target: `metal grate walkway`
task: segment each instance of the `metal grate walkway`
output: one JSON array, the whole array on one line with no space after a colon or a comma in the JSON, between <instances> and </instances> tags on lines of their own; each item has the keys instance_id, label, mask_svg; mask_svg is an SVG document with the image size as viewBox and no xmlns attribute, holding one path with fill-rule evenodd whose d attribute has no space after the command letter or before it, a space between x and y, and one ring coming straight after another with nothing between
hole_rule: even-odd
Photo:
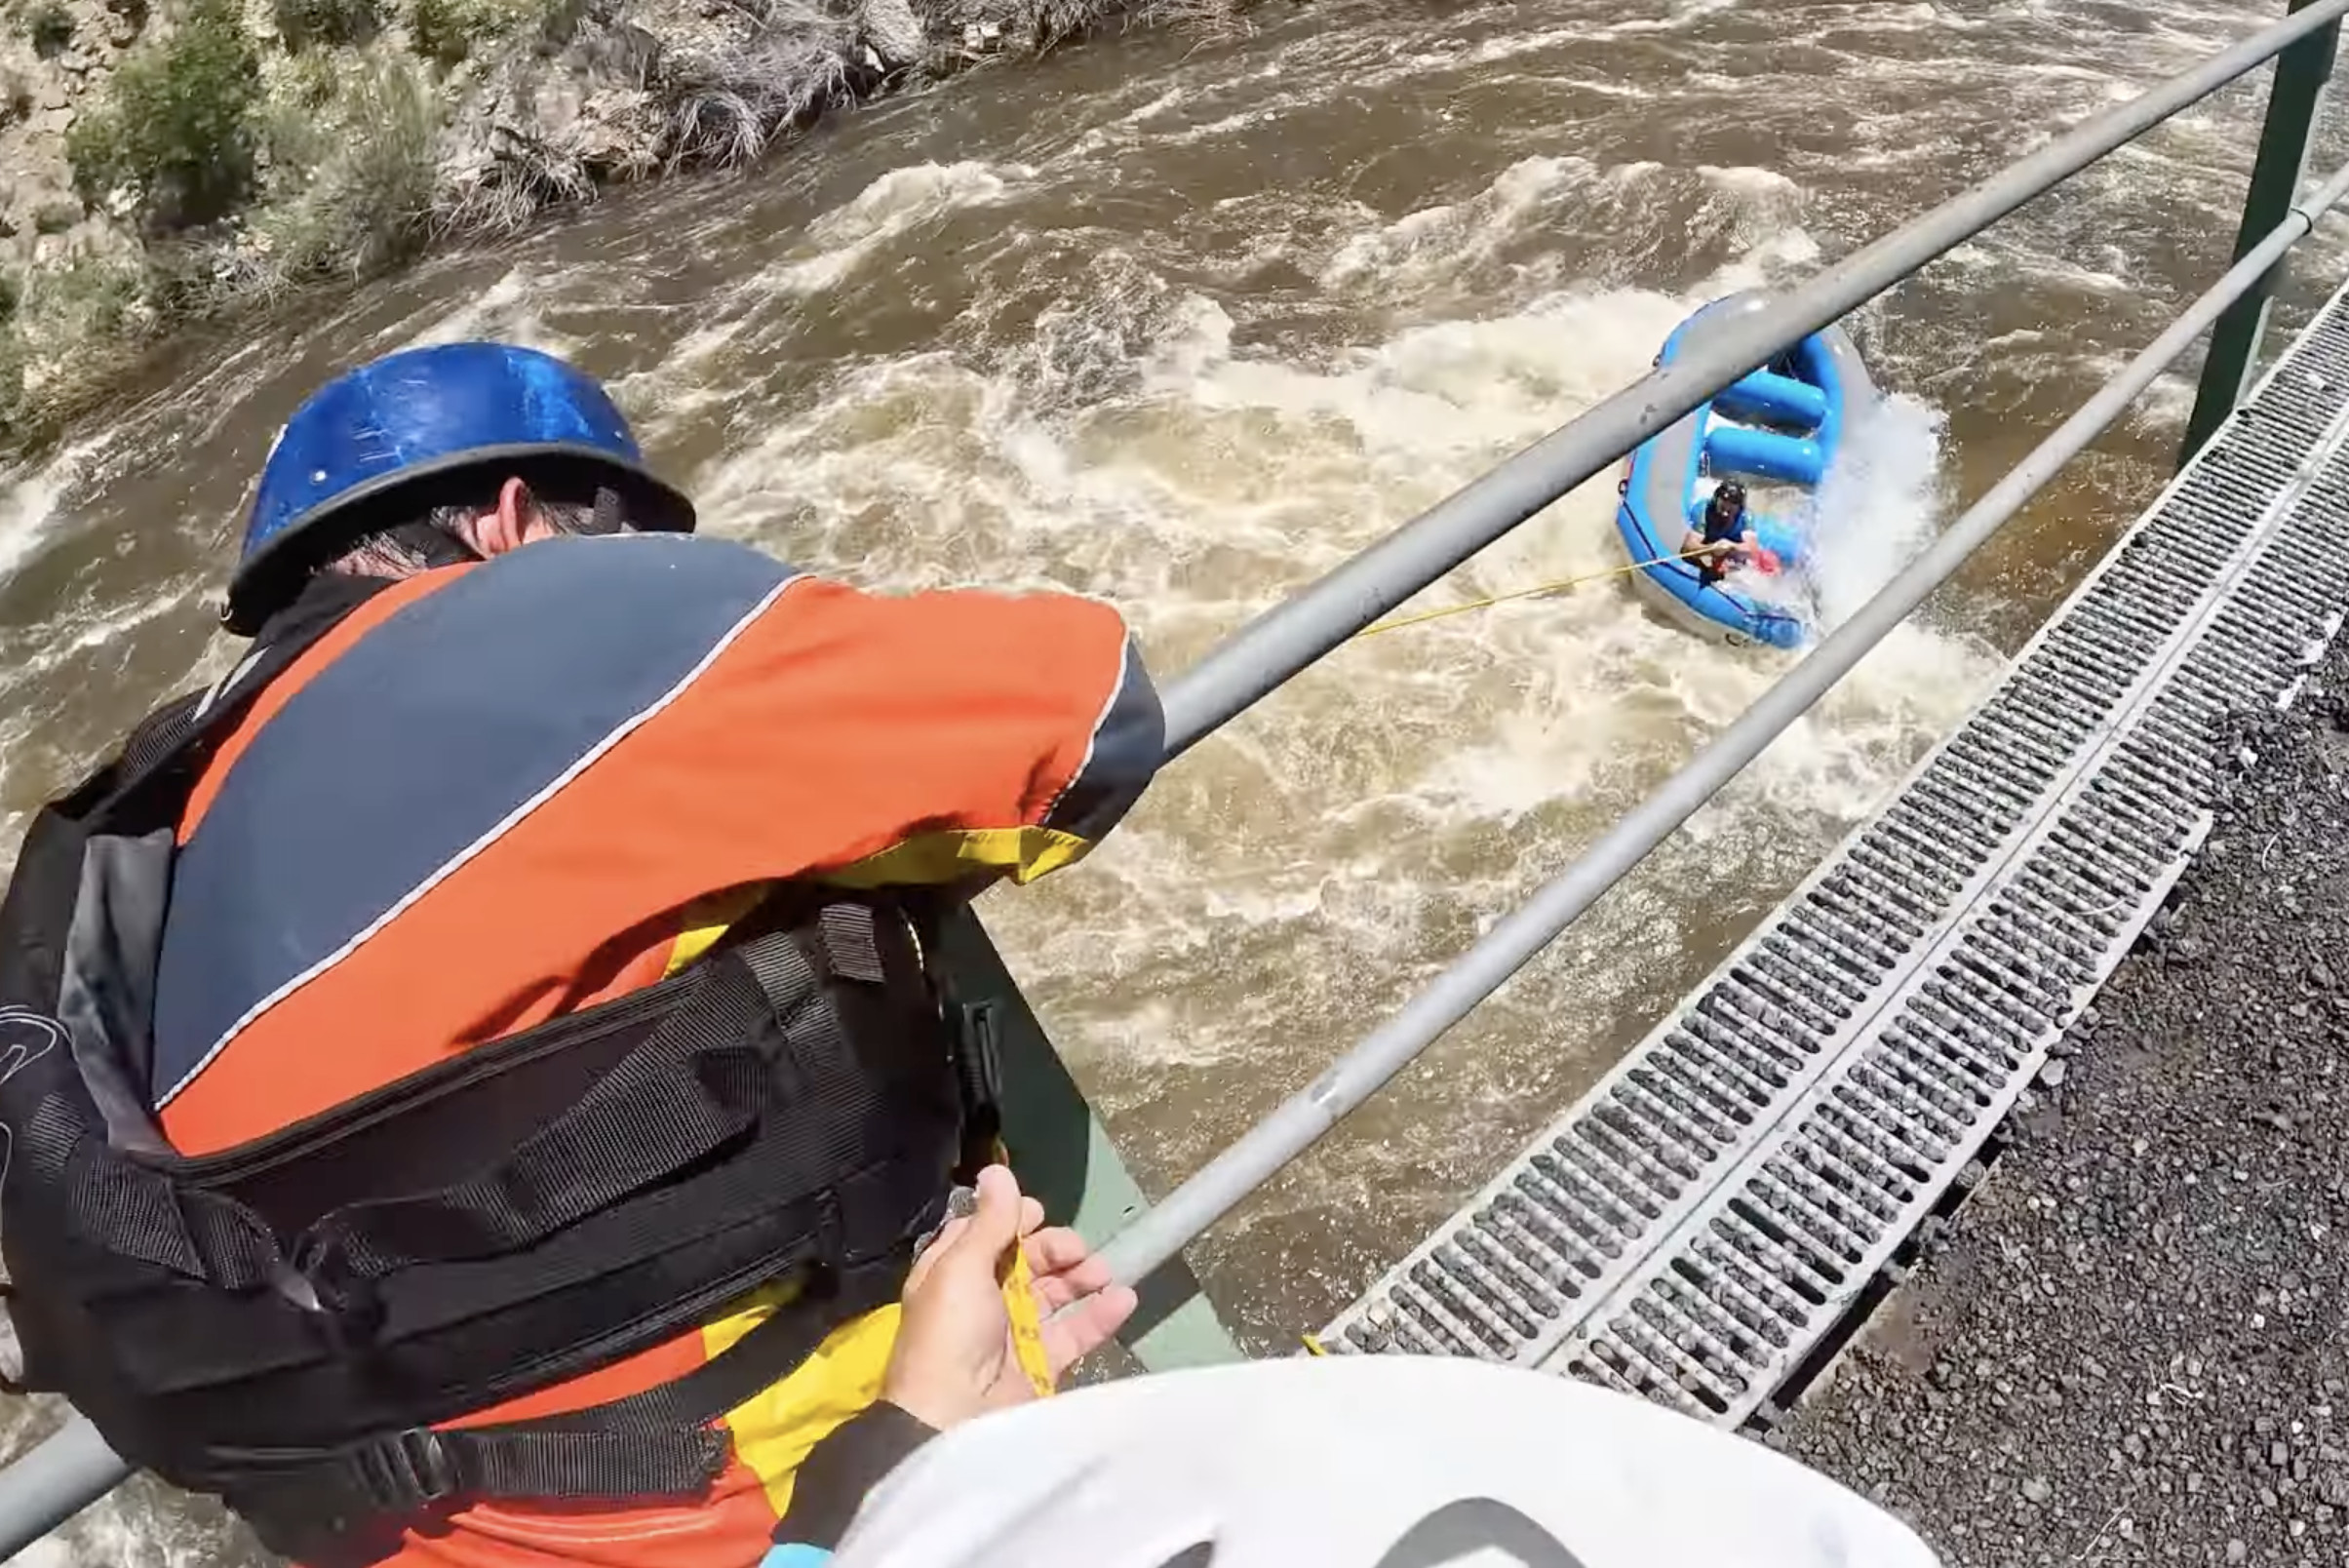
<instances>
[{"instance_id":1,"label":"metal grate walkway","mask_svg":"<svg viewBox=\"0 0 2349 1568\"><path fill-rule=\"evenodd\" d=\"M1955 1181L2165 897L2206 833L2226 715L2290 698L2302 667L2338 626L2349 500L2349 288L2332 298L2247 404L2025 648L1995 692L1694 995L1508 1168L1322 1333L1330 1351L1466 1354L1572 1372L1730 1426L1760 1411Z\"/></svg>"}]
</instances>

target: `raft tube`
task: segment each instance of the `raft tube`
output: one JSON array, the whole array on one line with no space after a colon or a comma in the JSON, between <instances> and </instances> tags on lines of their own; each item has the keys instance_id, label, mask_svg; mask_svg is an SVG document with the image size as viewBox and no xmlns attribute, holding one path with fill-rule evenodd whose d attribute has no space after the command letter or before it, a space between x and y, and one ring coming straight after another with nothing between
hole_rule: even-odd
<instances>
[{"instance_id":1,"label":"raft tube","mask_svg":"<svg viewBox=\"0 0 2349 1568\"><path fill-rule=\"evenodd\" d=\"M1880 397L1850 336L1838 326L1813 334L1726 389L1635 451L1626 467L1617 520L1622 541L1635 563L1677 554L1690 528L1701 528L1705 504L1718 481L1738 476L1816 490L1834 461L1850 418L1873 405ZM1660 613L1703 637L1739 646L1756 643L1791 649L1805 642L1806 624L1798 611L1754 598L1742 585L1758 580L1750 567L1707 587L1695 564L1675 560L1642 568L1632 574L1637 590ZM1656 362L1661 367L1767 302L1761 294L1746 292L1708 303L1670 333ZM1799 529L1755 510L1748 514L1758 542L1789 571L1800 564L1804 542Z\"/></svg>"}]
</instances>

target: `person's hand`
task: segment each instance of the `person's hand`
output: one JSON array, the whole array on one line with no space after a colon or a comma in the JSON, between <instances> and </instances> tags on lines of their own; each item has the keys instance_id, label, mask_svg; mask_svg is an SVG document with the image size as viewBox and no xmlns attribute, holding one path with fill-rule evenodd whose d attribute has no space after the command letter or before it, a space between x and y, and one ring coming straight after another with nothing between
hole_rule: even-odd
<instances>
[{"instance_id":1,"label":"person's hand","mask_svg":"<svg viewBox=\"0 0 2349 1568\"><path fill-rule=\"evenodd\" d=\"M905 1285L901 1322L882 1385L882 1397L936 1430L944 1430L980 1413L1036 1397L1036 1391L1018 1358L1003 1291L1014 1246L1022 1247L1039 1317L1046 1362L1053 1380L1115 1333L1136 1308L1134 1291L1110 1282L1107 1267L1072 1230L1043 1230L1041 1205L1022 1196L1009 1169L996 1164L979 1173L975 1213L951 1222L914 1264ZM1049 1315L1072 1302L1079 1306L1057 1322Z\"/></svg>"}]
</instances>

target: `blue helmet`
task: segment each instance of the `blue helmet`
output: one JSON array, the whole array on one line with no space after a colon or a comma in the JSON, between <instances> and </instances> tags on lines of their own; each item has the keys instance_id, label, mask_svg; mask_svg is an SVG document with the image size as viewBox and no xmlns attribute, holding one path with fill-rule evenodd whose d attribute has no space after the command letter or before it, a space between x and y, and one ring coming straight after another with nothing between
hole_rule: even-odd
<instances>
[{"instance_id":1,"label":"blue helmet","mask_svg":"<svg viewBox=\"0 0 2349 1568\"><path fill-rule=\"evenodd\" d=\"M462 342L398 352L347 372L325 385L297 410L278 437L260 478L222 619L230 630L247 635L295 596L308 573L370 529L413 517L427 480L498 466L613 490L627 501L631 522L646 529L690 532L696 520L688 499L648 471L628 423L600 383L551 355L492 342Z\"/></svg>"}]
</instances>

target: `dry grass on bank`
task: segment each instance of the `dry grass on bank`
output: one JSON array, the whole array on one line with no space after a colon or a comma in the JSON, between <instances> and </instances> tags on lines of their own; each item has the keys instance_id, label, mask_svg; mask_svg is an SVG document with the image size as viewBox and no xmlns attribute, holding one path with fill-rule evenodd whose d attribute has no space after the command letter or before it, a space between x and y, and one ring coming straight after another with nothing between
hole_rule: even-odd
<instances>
[{"instance_id":1,"label":"dry grass on bank","mask_svg":"<svg viewBox=\"0 0 2349 1568\"><path fill-rule=\"evenodd\" d=\"M870 68L856 58L860 35L855 20L803 0L749 0L758 25L745 42L678 61L661 93L671 129L670 167L698 163L727 167L760 158L776 135L859 97Z\"/></svg>"}]
</instances>

